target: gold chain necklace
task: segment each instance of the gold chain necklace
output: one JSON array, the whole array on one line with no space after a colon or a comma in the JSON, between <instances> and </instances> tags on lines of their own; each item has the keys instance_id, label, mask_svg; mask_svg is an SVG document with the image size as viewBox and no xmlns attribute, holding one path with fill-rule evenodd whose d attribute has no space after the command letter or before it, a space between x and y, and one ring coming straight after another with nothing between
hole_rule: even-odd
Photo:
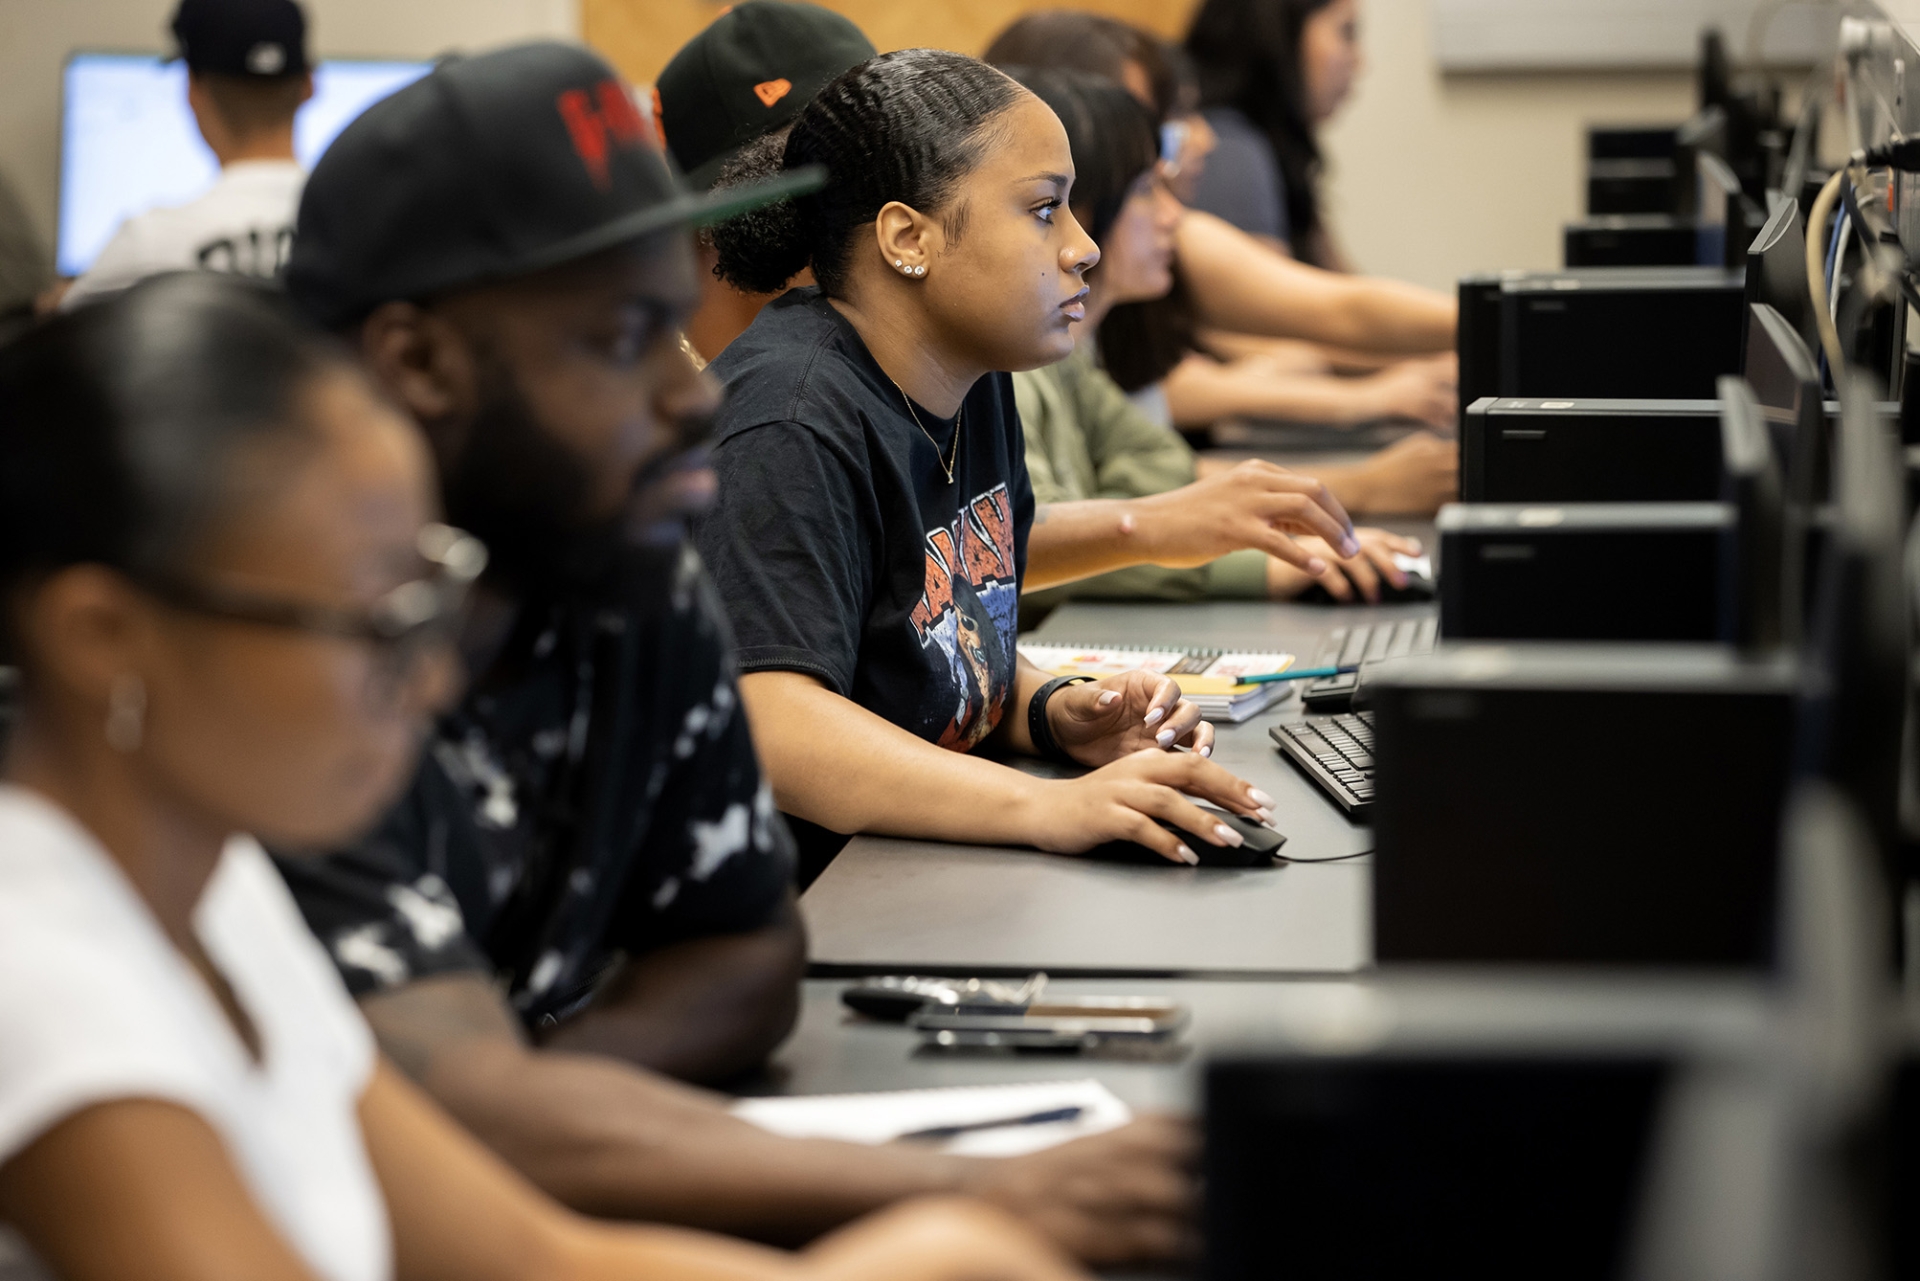
<instances>
[{"instance_id":1,"label":"gold chain necklace","mask_svg":"<svg viewBox=\"0 0 1920 1281\"><path fill-rule=\"evenodd\" d=\"M964 400L956 417L953 441L946 460L940 459L937 440L918 417L910 398L895 380L890 379L901 395L912 419L936 450L936 461L940 462L949 485L953 483L955 465L957 461L957 453L964 416Z\"/></svg>"}]
</instances>

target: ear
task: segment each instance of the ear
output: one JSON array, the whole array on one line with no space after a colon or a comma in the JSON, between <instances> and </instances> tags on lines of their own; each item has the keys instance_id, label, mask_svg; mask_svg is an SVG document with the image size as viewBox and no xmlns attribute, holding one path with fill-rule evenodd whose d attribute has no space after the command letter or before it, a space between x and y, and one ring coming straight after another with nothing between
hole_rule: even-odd
<instances>
[{"instance_id":1,"label":"ear","mask_svg":"<svg viewBox=\"0 0 1920 1281\"><path fill-rule=\"evenodd\" d=\"M887 273L905 278L906 269L930 266L932 260L944 245L944 236L937 220L931 219L905 204L894 200L883 206L876 216L874 225L877 243Z\"/></svg>"},{"instance_id":2,"label":"ear","mask_svg":"<svg viewBox=\"0 0 1920 1281\"><path fill-rule=\"evenodd\" d=\"M151 605L117 572L98 565L82 564L58 571L27 593L18 612L20 638L38 683L53 697L93 709L106 708L114 681L125 673L142 674L151 642Z\"/></svg>"},{"instance_id":3,"label":"ear","mask_svg":"<svg viewBox=\"0 0 1920 1281\"><path fill-rule=\"evenodd\" d=\"M309 70L303 74L302 80L303 86L300 100L303 104L311 100L314 94L314 87L313 72Z\"/></svg>"},{"instance_id":4,"label":"ear","mask_svg":"<svg viewBox=\"0 0 1920 1281\"><path fill-rule=\"evenodd\" d=\"M225 122L219 113L206 89L204 79L198 73L188 72L187 101L201 135L209 147L218 156L228 150L230 140Z\"/></svg>"},{"instance_id":5,"label":"ear","mask_svg":"<svg viewBox=\"0 0 1920 1281\"><path fill-rule=\"evenodd\" d=\"M464 427L478 411L479 397L476 361L468 339L448 320L411 302L395 301L382 304L364 321L360 333L360 350L376 380L426 431L438 450L445 436Z\"/></svg>"}]
</instances>

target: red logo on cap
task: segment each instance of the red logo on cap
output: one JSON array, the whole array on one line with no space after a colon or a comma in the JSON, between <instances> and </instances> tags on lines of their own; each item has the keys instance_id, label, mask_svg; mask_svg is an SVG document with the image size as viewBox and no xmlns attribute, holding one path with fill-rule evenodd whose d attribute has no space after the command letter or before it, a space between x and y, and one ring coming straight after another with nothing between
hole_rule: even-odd
<instances>
[{"instance_id":1,"label":"red logo on cap","mask_svg":"<svg viewBox=\"0 0 1920 1281\"><path fill-rule=\"evenodd\" d=\"M792 87L790 80L782 77L753 85L753 92L765 107L771 108L791 91Z\"/></svg>"},{"instance_id":2,"label":"red logo on cap","mask_svg":"<svg viewBox=\"0 0 1920 1281\"><path fill-rule=\"evenodd\" d=\"M613 79L606 79L591 89L569 89L557 96L556 105L575 149L596 186L604 191L610 187L608 162L612 148L656 145L645 117L638 110L623 85Z\"/></svg>"}]
</instances>

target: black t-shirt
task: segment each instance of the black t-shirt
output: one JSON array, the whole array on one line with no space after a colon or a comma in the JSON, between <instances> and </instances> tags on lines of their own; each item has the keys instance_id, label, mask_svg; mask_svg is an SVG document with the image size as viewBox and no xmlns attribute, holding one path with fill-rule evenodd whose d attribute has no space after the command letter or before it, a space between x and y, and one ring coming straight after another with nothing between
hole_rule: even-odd
<instances>
[{"instance_id":1,"label":"black t-shirt","mask_svg":"<svg viewBox=\"0 0 1920 1281\"><path fill-rule=\"evenodd\" d=\"M697 556L688 548L636 557L604 593L523 608L501 652L453 714L441 722L408 793L375 831L351 848L316 858L286 857L279 864L302 911L356 996L443 972L479 971L499 978L529 1026L564 1017L584 1003L617 960L689 938L757 929L778 917L793 877L792 846L762 778L738 696L721 610Z\"/></svg>"},{"instance_id":2,"label":"black t-shirt","mask_svg":"<svg viewBox=\"0 0 1920 1281\"><path fill-rule=\"evenodd\" d=\"M969 391L955 419L942 419L908 400L874 361L856 330L814 289L795 289L769 304L711 366L727 389L712 445L720 498L701 523L697 538L733 624L741 670L793 670L817 676L831 689L930 742L969 751L1005 716L1016 663L1017 605L1034 505L1010 378L1001 372L985 376ZM818 870L845 839L796 822L803 878ZM951 484L942 465L960 432Z\"/></svg>"}]
</instances>

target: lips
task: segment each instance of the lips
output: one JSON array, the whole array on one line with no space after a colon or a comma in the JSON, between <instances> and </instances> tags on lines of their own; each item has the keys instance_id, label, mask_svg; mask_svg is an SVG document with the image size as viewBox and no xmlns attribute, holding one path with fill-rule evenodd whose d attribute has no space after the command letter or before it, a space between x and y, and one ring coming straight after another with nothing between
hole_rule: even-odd
<instances>
[{"instance_id":1,"label":"lips","mask_svg":"<svg viewBox=\"0 0 1920 1281\"><path fill-rule=\"evenodd\" d=\"M1085 301L1090 291L1088 287L1084 287L1060 306L1062 311L1072 322L1084 321L1086 312Z\"/></svg>"}]
</instances>

